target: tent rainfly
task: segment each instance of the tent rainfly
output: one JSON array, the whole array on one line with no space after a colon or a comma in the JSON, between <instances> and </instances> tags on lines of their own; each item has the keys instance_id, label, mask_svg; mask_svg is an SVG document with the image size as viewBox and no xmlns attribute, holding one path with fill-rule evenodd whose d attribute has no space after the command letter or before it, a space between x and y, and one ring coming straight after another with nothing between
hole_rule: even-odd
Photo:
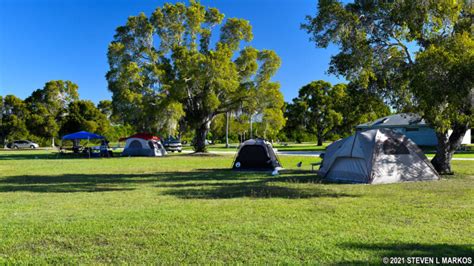
<instances>
[{"instance_id":1,"label":"tent rainfly","mask_svg":"<svg viewBox=\"0 0 474 266\"><path fill-rule=\"evenodd\" d=\"M163 156L167 154L166 150L164 149L162 144L159 138L150 134L146 133L139 133L134 135L133 135L126 138L122 138L118 141L125 141L125 147L122 153L122 156Z\"/></svg>"},{"instance_id":2,"label":"tent rainfly","mask_svg":"<svg viewBox=\"0 0 474 266\"><path fill-rule=\"evenodd\" d=\"M272 145L268 142L262 139L251 139L244 142L240 145L239 149L233 164L233 170L273 170L276 168L282 167L273 149Z\"/></svg>"},{"instance_id":3,"label":"tent rainfly","mask_svg":"<svg viewBox=\"0 0 474 266\"><path fill-rule=\"evenodd\" d=\"M324 155L322 164L318 173L329 181L353 183L368 183L372 184L389 183L408 181L439 180L439 176L420 148L411 140L405 136L388 129L373 129L362 132L358 132L354 135L337 141L328 146Z\"/></svg>"}]
</instances>

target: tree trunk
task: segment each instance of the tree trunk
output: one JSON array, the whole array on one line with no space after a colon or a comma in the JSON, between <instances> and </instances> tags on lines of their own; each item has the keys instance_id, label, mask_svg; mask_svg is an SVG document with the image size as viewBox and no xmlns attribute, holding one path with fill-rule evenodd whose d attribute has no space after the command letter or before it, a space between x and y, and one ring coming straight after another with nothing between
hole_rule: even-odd
<instances>
[{"instance_id":1,"label":"tree trunk","mask_svg":"<svg viewBox=\"0 0 474 266\"><path fill-rule=\"evenodd\" d=\"M438 132L436 133L438 141L437 150L435 155L431 162L438 173L442 175L453 174L451 167L451 160L455 151L459 148L461 144L465 134L469 127L469 124L462 125L455 125L451 134L448 137L448 132Z\"/></svg>"},{"instance_id":2,"label":"tree trunk","mask_svg":"<svg viewBox=\"0 0 474 266\"><path fill-rule=\"evenodd\" d=\"M205 144L207 135L210 128L210 122L205 122L195 130L195 134L194 151L197 152L206 152L206 146Z\"/></svg>"},{"instance_id":3,"label":"tree trunk","mask_svg":"<svg viewBox=\"0 0 474 266\"><path fill-rule=\"evenodd\" d=\"M322 146L323 144L323 140L320 138L318 138L317 142L317 146Z\"/></svg>"},{"instance_id":4,"label":"tree trunk","mask_svg":"<svg viewBox=\"0 0 474 266\"><path fill-rule=\"evenodd\" d=\"M266 134L266 133L268 129L268 123L265 123L265 125L263 137L265 139L267 139Z\"/></svg>"},{"instance_id":5,"label":"tree trunk","mask_svg":"<svg viewBox=\"0 0 474 266\"><path fill-rule=\"evenodd\" d=\"M228 139L229 131L229 112L227 112L226 115L226 143L225 147L228 148L229 148L229 137Z\"/></svg>"},{"instance_id":6,"label":"tree trunk","mask_svg":"<svg viewBox=\"0 0 474 266\"><path fill-rule=\"evenodd\" d=\"M323 144L324 138L323 140L323 135L321 134L317 134L317 146L322 146Z\"/></svg>"},{"instance_id":7,"label":"tree trunk","mask_svg":"<svg viewBox=\"0 0 474 266\"><path fill-rule=\"evenodd\" d=\"M253 137L253 131L252 124L253 124L252 121L253 123L252 119L252 115L250 115L250 139L254 138Z\"/></svg>"}]
</instances>

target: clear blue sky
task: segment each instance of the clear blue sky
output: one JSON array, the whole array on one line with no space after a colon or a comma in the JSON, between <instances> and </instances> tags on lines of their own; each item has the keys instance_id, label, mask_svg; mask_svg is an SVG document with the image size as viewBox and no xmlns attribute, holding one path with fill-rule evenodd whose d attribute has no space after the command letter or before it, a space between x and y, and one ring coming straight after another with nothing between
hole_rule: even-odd
<instances>
[{"instance_id":1,"label":"clear blue sky","mask_svg":"<svg viewBox=\"0 0 474 266\"><path fill-rule=\"evenodd\" d=\"M79 85L79 91L81 99L89 99L95 102L104 99L110 99L111 95L107 88L105 77L108 67L106 55L108 45L112 40L116 27L125 24L127 17L142 12L148 15L165 2L177 2L157 0L0 0L0 95L12 94L25 99L34 90L41 87L49 80L71 80ZM328 49L317 49L309 40L309 35L299 28L307 14L316 14L316 0L202 0L203 5L216 7L228 17L237 17L249 20L253 26L254 40L249 44L259 49L273 49L282 59L282 65L274 80L280 82L286 102L296 97L299 88L313 80L322 79L335 83L339 82L337 77L325 75L331 54L338 52L333 46Z\"/></svg>"}]
</instances>

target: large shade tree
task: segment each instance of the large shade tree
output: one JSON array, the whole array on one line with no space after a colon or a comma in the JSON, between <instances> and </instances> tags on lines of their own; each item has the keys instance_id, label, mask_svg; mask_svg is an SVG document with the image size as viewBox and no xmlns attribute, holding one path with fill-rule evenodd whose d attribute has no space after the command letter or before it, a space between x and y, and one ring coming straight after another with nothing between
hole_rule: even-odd
<instances>
[{"instance_id":1,"label":"large shade tree","mask_svg":"<svg viewBox=\"0 0 474 266\"><path fill-rule=\"evenodd\" d=\"M46 83L42 89L35 90L29 97L24 100L31 114L27 122L29 130L31 134L41 138L50 138L57 137L60 129L63 118L66 115L68 106L70 103L79 99L78 90L78 86L74 83L70 81L57 80L53 80Z\"/></svg>"},{"instance_id":2,"label":"large shade tree","mask_svg":"<svg viewBox=\"0 0 474 266\"><path fill-rule=\"evenodd\" d=\"M469 1L440 1L436 0L418 1L395 0L391 1L357 0L352 3L344 4L336 0L319 0L318 11L314 17L308 17L303 27L310 34L317 47L326 48L330 43L338 45L340 52L331 58L329 72L335 74L344 76L347 80L382 96L399 110L412 110L419 113L435 128L438 139L438 150L432 162L439 173L451 173L450 162L454 151L459 147L462 138L473 121L473 111L472 98L474 73L473 62L471 8Z\"/></svg>"},{"instance_id":3,"label":"large shade tree","mask_svg":"<svg viewBox=\"0 0 474 266\"><path fill-rule=\"evenodd\" d=\"M248 106L262 94L270 90L280 95L280 92L270 80L280 65L279 57L272 51L266 50L259 51L251 47L241 47L243 41L252 41L253 35L249 21L236 18L228 18L224 23L224 15L214 8L208 8L192 0L188 6L182 3L170 4L157 8L149 18L143 14L129 17L126 24L118 28L113 41L109 46L108 55L110 69L106 76L112 93L114 112L118 113L125 121L142 129L147 129L148 125L159 127L162 112L176 120L183 114L187 126L195 131L195 151L205 151L205 140L212 121L217 115L240 108L244 102ZM219 28L218 37L212 37Z\"/></svg>"}]
</instances>

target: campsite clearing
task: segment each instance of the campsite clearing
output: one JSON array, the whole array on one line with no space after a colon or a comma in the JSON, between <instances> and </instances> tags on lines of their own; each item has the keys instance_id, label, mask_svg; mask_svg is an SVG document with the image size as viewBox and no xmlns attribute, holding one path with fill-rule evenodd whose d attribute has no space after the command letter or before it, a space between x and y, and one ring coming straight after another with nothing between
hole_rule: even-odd
<instances>
[{"instance_id":1,"label":"campsite clearing","mask_svg":"<svg viewBox=\"0 0 474 266\"><path fill-rule=\"evenodd\" d=\"M276 144L272 146L279 152L295 152L308 153L312 152L317 153L324 152L326 148L331 142L326 142L322 146L318 146L314 144L308 143L297 144L293 143L286 145ZM208 150L211 152L224 153L237 153L238 143L232 143L229 148L226 148L224 144L217 144L208 146ZM471 151L459 151L454 154L453 158L474 158L474 147L471 145L469 145ZM431 158L435 155L433 150L426 153L427 157ZM192 146L184 146L183 150L190 152L192 151Z\"/></svg>"},{"instance_id":2,"label":"campsite clearing","mask_svg":"<svg viewBox=\"0 0 474 266\"><path fill-rule=\"evenodd\" d=\"M398 256L472 256L474 249L472 240L474 209L474 161L453 161L454 176L437 181L376 185L355 185L323 184L310 170L310 163L320 159L312 157L279 156L285 170L278 176L262 173L235 172L230 170L234 156L225 155L197 156L183 154L156 158L60 159L46 151L14 152L0 152L0 263L131 263L193 263L232 262L263 263L270 260L275 263L344 263L365 262L380 263L383 257ZM302 168L295 167L301 160Z\"/></svg>"},{"instance_id":3,"label":"campsite clearing","mask_svg":"<svg viewBox=\"0 0 474 266\"><path fill-rule=\"evenodd\" d=\"M325 142L322 146L318 146L313 143L290 143L282 144L276 143L272 146L279 151L324 151L327 145L331 144L331 142ZM239 145L239 143L230 143L230 147L228 148L225 147L225 144L217 144L209 145L208 148L209 151L225 151L234 150L236 151ZM183 150L191 150L194 148L191 146L183 146Z\"/></svg>"}]
</instances>

